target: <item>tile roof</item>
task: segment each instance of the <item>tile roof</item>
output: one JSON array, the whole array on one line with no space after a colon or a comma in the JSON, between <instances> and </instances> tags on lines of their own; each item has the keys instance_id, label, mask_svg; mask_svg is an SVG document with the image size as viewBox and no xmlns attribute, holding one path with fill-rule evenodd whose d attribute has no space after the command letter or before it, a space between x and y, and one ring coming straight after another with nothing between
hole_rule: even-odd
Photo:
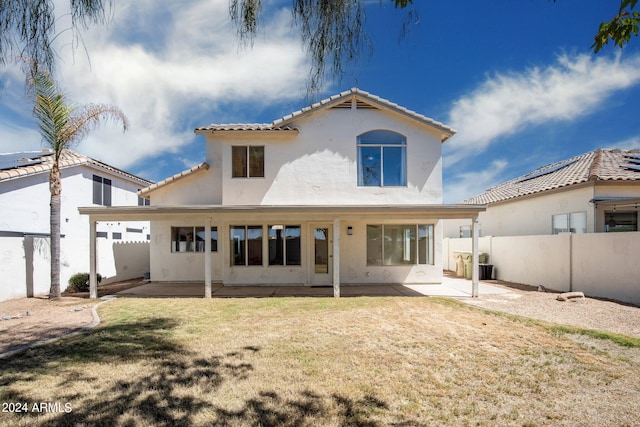
<instances>
[{"instance_id":1,"label":"tile roof","mask_svg":"<svg viewBox=\"0 0 640 427\"><path fill-rule=\"evenodd\" d=\"M210 125L196 128L195 130L196 132L201 131L293 131L297 132L299 130L297 128L286 126L275 126L272 124L212 124Z\"/></svg>"},{"instance_id":2,"label":"tile roof","mask_svg":"<svg viewBox=\"0 0 640 427\"><path fill-rule=\"evenodd\" d=\"M432 119L387 100L371 94L357 88L352 88L308 106L276 120L270 124L213 124L206 126L196 128L194 132L214 131L298 131L297 128L289 126L291 123L299 118L312 113L322 108L346 108L345 101L357 100L357 108L373 109L382 108L390 110L418 121L431 127L441 132L443 141L454 135L456 131L450 127Z\"/></svg>"},{"instance_id":3,"label":"tile roof","mask_svg":"<svg viewBox=\"0 0 640 427\"><path fill-rule=\"evenodd\" d=\"M524 175L493 187L481 194L462 201L465 204L487 204L499 202L590 181L640 181L640 150L599 149L542 167Z\"/></svg>"},{"instance_id":4,"label":"tile roof","mask_svg":"<svg viewBox=\"0 0 640 427\"><path fill-rule=\"evenodd\" d=\"M0 156L9 159L17 157L24 160L29 159L29 161L17 161L14 167L10 167L6 164L0 171L0 182L21 178L27 176L43 173L47 173L51 170L54 159L51 152L44 150L39 152L35 151L19 153L11 153ZM69 149L64 149L59 160L60 169L64 169L75 166L87 165L104 169L115 174L121 175L144 186L152 185L152 182L139 177L81 154Z\"/></svg>"},{"instance_id":5,"label":"tile roof","mask_svg":"<svg viewBox=\"0 0 640 427\"><path fill-rule=\"evenodd\" d=\"M166 179L151 185L138 191L138 196L143 197L149 193L159 188L169 184L177 180L193 174L201 170L209 170L209 164L204 162L193 167L188 170L181 172Z\"/></svg>"}]
</instances>

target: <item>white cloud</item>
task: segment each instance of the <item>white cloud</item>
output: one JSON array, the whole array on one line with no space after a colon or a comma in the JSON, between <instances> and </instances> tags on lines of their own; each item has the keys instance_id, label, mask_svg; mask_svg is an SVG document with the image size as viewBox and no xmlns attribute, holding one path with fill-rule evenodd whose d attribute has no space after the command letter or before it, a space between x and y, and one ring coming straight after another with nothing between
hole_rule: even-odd
<instances>
[{"instance_id":1,"label":"white cloud","mask_svg":"<svg viewBox=\"0 0 640 427\"><path fill-rule=\"evenodd\" d=\"M595 59L587 55L563 55L558 57L557 63L544 69L536 67L521 73L499 74L487 79L480 87L455 102L450 112L449 122L459 133L449 142L445 165L449 166L464 158L484 151L499 138L515 134L527 127L551 122L572 120L603 108L603 102L615 92L632 86L640 82L640 56L625 58L600 56Z\"/></svg>"},{"instance_id":2,"label":"white cloud","mask_svg":"<svg viewBox=\"0 0 640 427\"><path fill-rule=\"evenodd\" d=\"M612 143L607 145L606 148L616 149L629 150L636 149L640 149L640 137L632 137L625 140Z\"/></svg>"},{"instance_id":3,"label":"white cloud","mask_svg":"<svg viewBox=\"0 0 640 427\"><path fill-rule=\"evenodd\" d=\"M499 183L501 175L508 165L507 161L503 159L495 159L489 166L479 171L474 171L461 173L448 180L444 189L445 198L444 203L457 203L468 198L479 194L485 191L489 188Z\"/></svg>"},{"instance_id":4,"label":"white cloud","mask_svg":"<svg viewBox=\"0 0 640 427\"><path fill-rule=\"evenodd\" d=\"M122 168L127 168L146 157L164 152L175 152L193 141L193 127L221 120L220 105L226 102L252 102L251 109L257 111L275 102L299 97L306 77L306 60L299 43L299 37L291 33L290 14L270 6L261 23L263 29L252 47L240 48L228 12L228 0L200 1L155 1L125 0L116 2L113 20L108 26L95 26L81 33L89 57L82 48L72 50L69 45L74 41L68 33L63 33L59 39L60 57L58 79L71 100L79 104L104 103L118 105L130 120L130 130L125 134L115 126L107 125L90 134L81 144L81 152ZM65 27L65 23L59 23L59 31ZM56 4L62 8L69 1Z\"/></svg>"}]
</instances>

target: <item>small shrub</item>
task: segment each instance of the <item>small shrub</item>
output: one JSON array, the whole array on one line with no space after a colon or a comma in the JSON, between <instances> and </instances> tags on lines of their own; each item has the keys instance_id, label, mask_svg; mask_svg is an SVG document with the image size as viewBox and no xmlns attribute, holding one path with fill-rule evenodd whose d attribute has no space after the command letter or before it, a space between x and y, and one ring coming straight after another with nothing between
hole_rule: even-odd
<instances>
[{"instance_id":1,"label":"small shrub","mask_svg":"<svg viewBox=\"0 0 640 427\"><path fill-rule=\"evenodd\" d=\"M89 291L89 273L75 273L68 281L69 285L66 291L73 292L85 292ZM98 285L101 281L103 277L99 274L97 274L97 279Z\"/></svg>"}]
</instances>

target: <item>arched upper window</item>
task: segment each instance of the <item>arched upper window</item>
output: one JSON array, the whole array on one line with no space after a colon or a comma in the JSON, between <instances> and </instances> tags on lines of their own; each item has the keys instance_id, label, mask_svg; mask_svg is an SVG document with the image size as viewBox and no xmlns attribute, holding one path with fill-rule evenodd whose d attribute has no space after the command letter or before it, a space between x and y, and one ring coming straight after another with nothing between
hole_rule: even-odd
<instances>
[{"instance_id":1,"label":"arched upper window","mask_svg":"<svg viewBox=\"0 0 640 427\"><path fill-rule=\"evenodd\" d=\"M407 186L406 171L406 139L402 134L387 130L373 130L360 135L357 139L358 159L358 186Z\"/></svg>"}]
</instances>

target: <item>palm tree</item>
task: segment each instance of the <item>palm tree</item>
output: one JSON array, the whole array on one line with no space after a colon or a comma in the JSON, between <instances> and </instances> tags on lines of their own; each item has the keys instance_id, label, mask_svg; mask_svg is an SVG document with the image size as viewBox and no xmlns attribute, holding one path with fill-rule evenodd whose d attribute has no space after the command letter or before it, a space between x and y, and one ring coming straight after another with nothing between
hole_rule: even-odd
<instances>
[{"instance_id":1,"label":"palm tree","mask_svg":"<svg viewBox=\"0 0 640 427\"><path fill-rule=\"evenodd\" d=\"M78 108L67 102L65 95L60 90L49 72L42 70L38 70L29 82L34 104L33 112L45 145L52 149L54 161L49 177L50 193L51 276L50 299L57 299L61 297L60 280L60 235L61 189L62 184L59 161L64 150L76 144L93 129L104 120L114 120L121 123L125 132L128 127L128 120L122 111L115 106L98 104L88 104Z\"/></svg>"}]
</instances>

